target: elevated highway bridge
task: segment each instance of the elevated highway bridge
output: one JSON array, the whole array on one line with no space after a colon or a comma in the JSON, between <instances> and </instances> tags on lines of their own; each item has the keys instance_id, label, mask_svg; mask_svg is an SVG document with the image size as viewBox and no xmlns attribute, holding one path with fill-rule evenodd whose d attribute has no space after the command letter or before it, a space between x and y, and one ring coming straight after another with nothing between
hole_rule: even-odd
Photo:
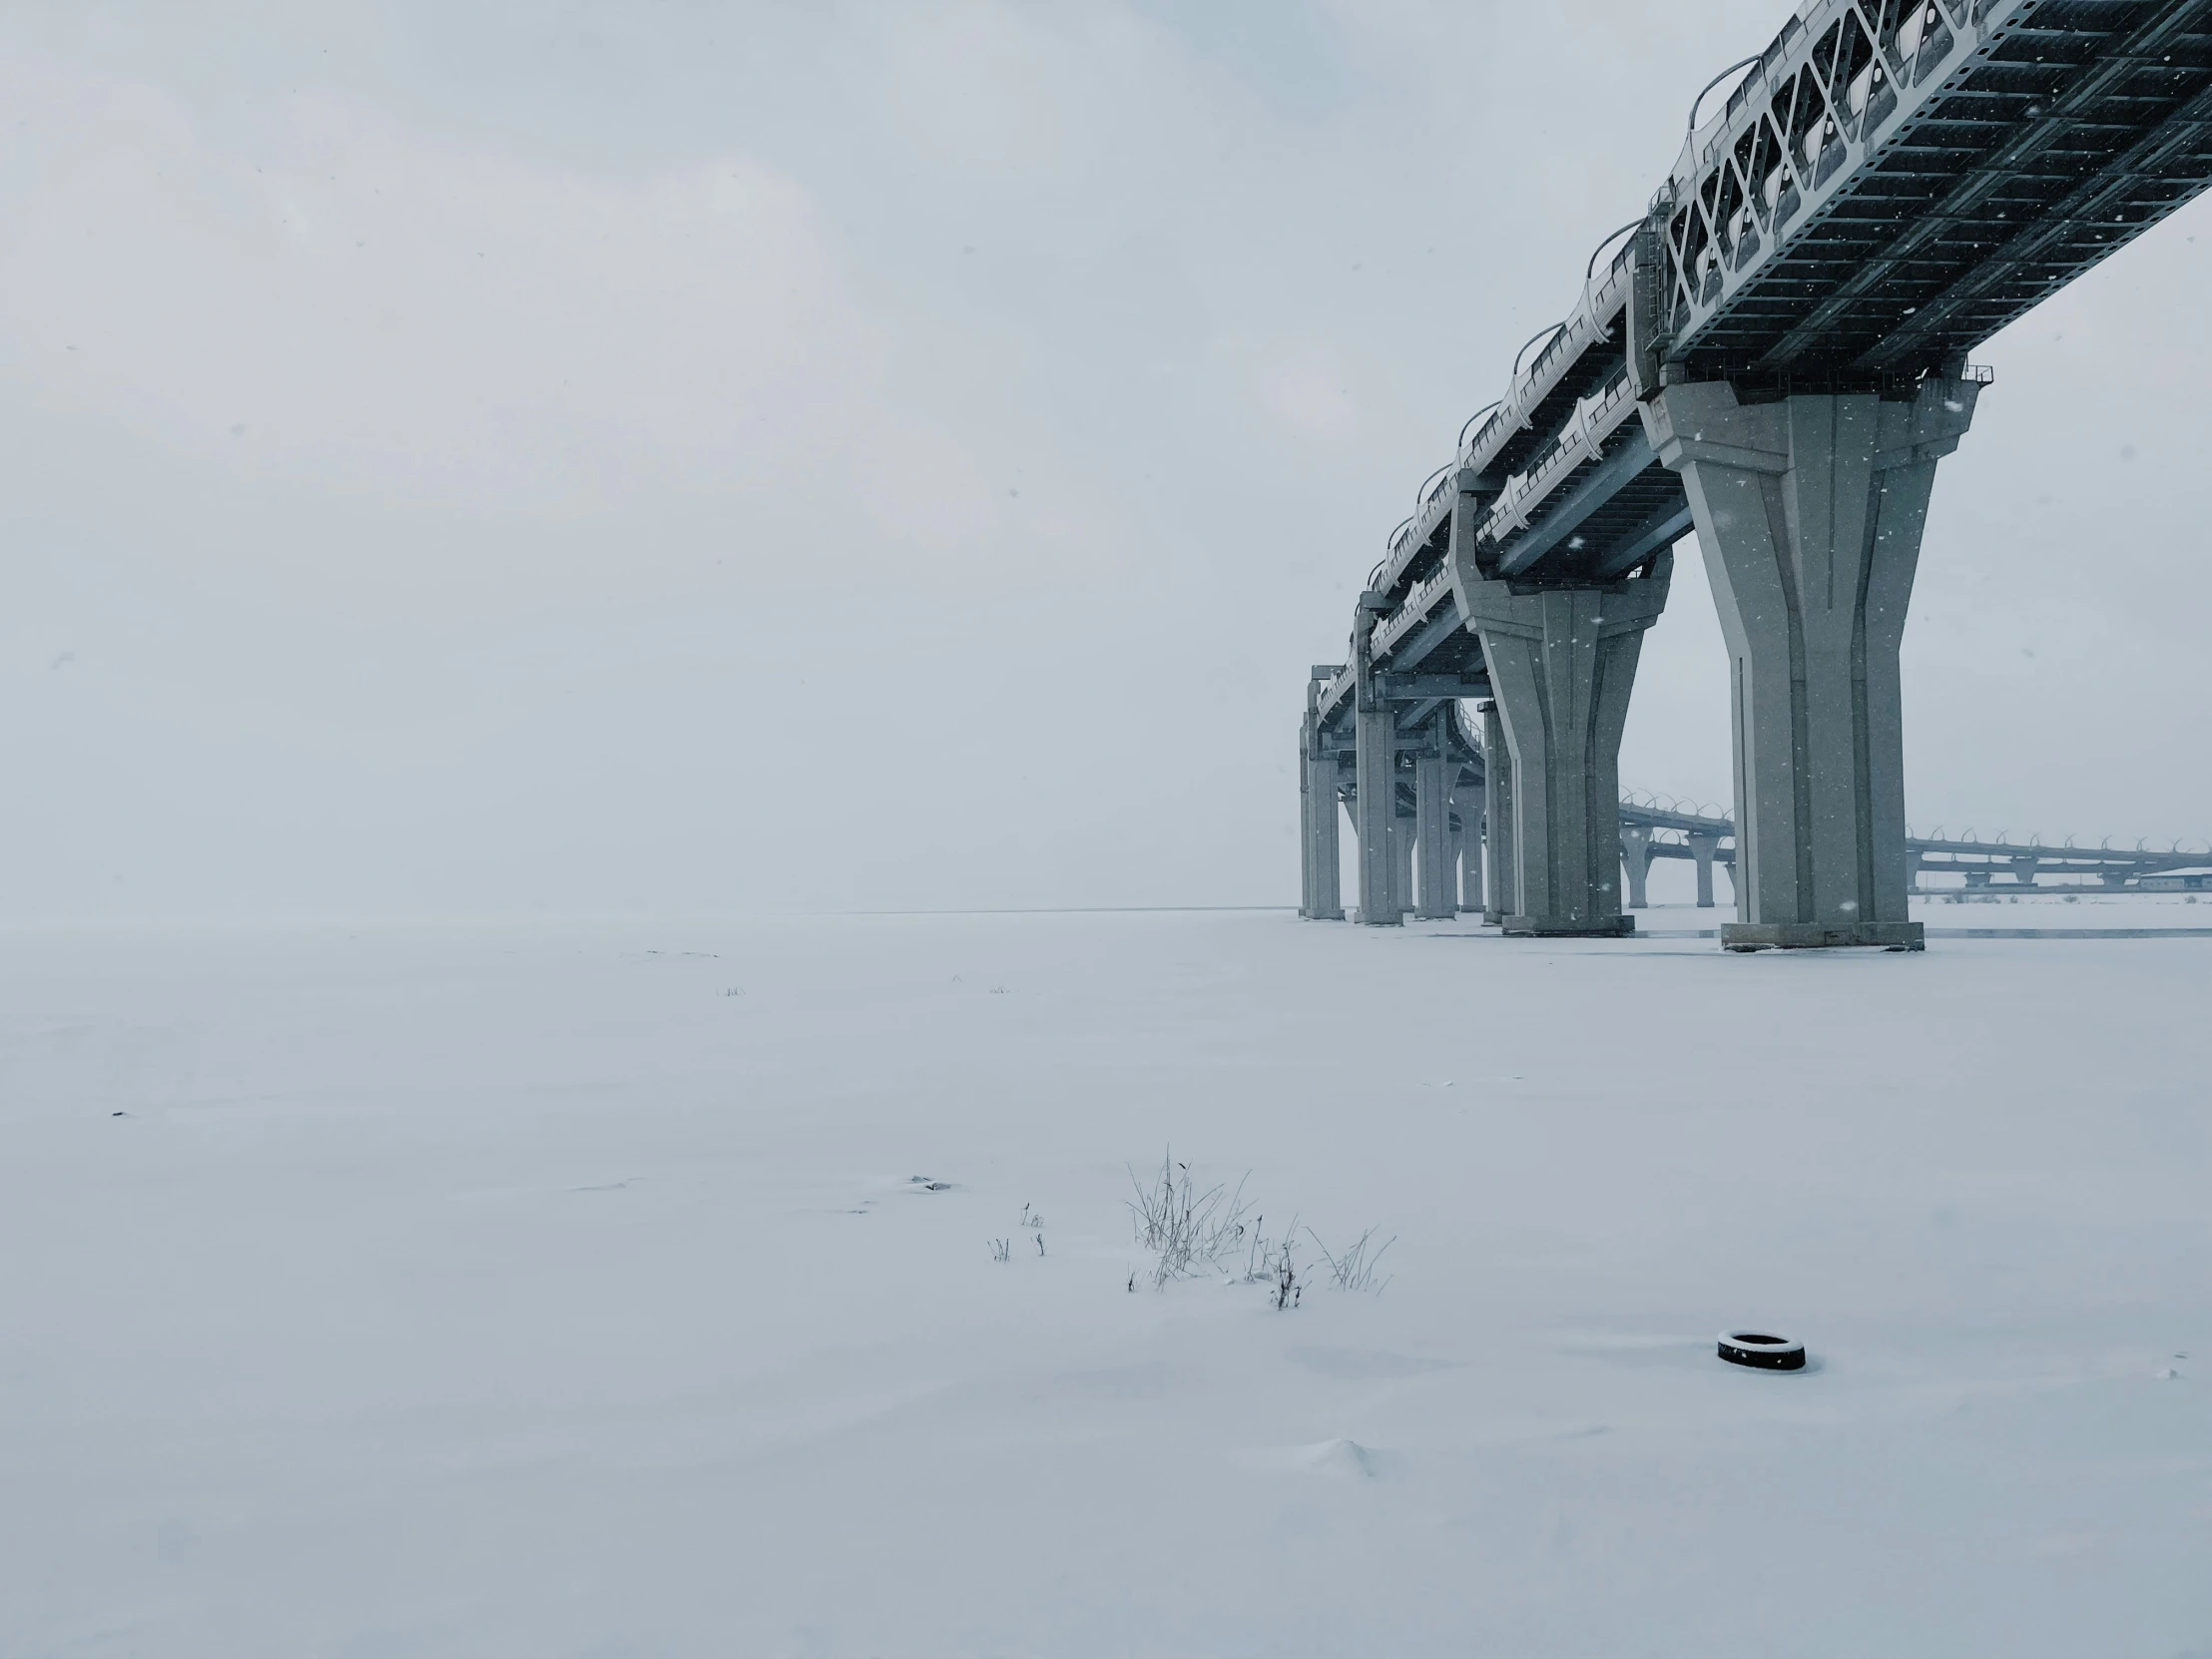
<instances>
[{"instance_id":1,"label":"elevated highway bridge","mask_svg":"<svg viewBox=\"0 0 2212 1659\"><path fill-rule=\"evenodd\" d=\"M1503 891L1485 880L1483 837L1491 770L1479 726L1456 699L1410 699L1411 717L1399 716L1391 788L1389 871L1394 884L1384 903L1396 914L1436 920L1478 910L1492 923L1501 921ZM2145 879L2185 871L2212 871L2212 843L2200 849L2093 846L1973 837L1949 837L1938 829L1932 836L1905 836L1910 892L2045 889L2049 886L2095 890L2142 890ZM1617 811L1622 903L1629 910L1645 908L1648 871L1656 859L1685 859L1696 865L1696 904L1708 908L1715 903L1714 867L1728 869L1733 886L1737 861L1736 823L1727 814L1623 797ZM1358 760L1346 738L1328 748L1337 800L1358 810ZM1312 684L1317 693L1339 670L1317 667ZM1928 885L1930 875L1960 878L1956 884Z\"/></svg>"},{"instance_id":2,"label":"elevated highway bridge","mask_svg":"<svg viewBox=\"0 0 2212 1659\"><path fill-rule=\"evenodd\" d=\"M1314 677L1303 732L1305 914L1343 916L1336 850L1341 806L1354 813L1361 920L1390 926L1442 875L1453 812L1430 811L1408 844L1396 826L1397 770L1456 744L1500 757L1482 785L1490 911L1514 934L1628 932L1616 876L1617 755L1642 635L1664 613L1674 543L1696 532L1732 661L1739 919L1722 933L1732 949L1852 944L1918 949L1904 810L1898 651L1936 465L1964 436L1991 373L1968 362L1972 348L2212 184L2212 0L1807 0L1761 53L1732 66L1693 99L1680 156L1643 211L1599 242L1568 312L1519 347L1501 396L1469 418L1363 584L1346 661ZM1481 733L1445 712L1465 698L1484 702ZM1426 777L1433 798L1447 762L1428 757Z\"/></svg>"}]
</instances>

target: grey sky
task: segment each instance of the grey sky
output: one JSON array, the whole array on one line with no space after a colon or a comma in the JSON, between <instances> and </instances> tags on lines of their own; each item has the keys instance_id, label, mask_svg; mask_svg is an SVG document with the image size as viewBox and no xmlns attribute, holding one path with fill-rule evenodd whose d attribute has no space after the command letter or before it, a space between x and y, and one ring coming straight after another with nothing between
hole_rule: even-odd
<instances>
[{"instance_id":1,"label":"grey sky","mask_svg":"<svg viewBox=\"0 0 2212 1659\"><path fill-rule=\"evenodd\" d=\"M1696 86L1773 34L1783 0L1701 5L907 4L13 7L0 24L9 142L0 152L0 428L10 451L0 717L11 795L0 829L0 902L23 918L1294 901L1294 731L1307 665L1341 655L1352 592L1466 414L1498 393L1514 346L1570 303L1585 257L1666 175ZM1938 487L1906 654L1909 797L1915 825L2096 834L2210 835L2200 511L2212 217L2201 202L1979 353L1998 377ZM1669 614L1648 638L1622 767L1628 785L1717 802L1728 794L1726 672L1700 568L1685 556Z\"/></svg>"}]
</instances>

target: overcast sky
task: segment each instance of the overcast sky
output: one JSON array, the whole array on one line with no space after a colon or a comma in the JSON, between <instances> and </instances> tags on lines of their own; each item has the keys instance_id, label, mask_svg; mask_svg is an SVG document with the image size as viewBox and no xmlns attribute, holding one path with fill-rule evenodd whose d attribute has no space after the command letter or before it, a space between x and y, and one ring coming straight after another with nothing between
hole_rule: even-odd
<instances>
[{"instance_id":1,"label":"overcast sky","mask_svg":"<svg viewBox=\"0 0 2212 1659\"><path fill-rule=\"evenodd\" d=\"M6 443L0 905L13 918L270 917L1296 901L1294 738L1309 664L1340 659L1359 581L1467 414L1499 393L1515 346L1572 303L1587 254L1666 177L1696 87L1780 26L1782 0L1677 5L1266 0L1002 5L294 4L10 7L0 23L0 439ZM1997 370L1972 432L1940 472L1906 651L1909 803L1916 827L2168 838L2212 835L2204 522L2212 215L2202 201L1977 353ZM1717 802L1729 796L1726 667L1694 543L1684 545L1670 611L1647 640L1621 770L1628 787Z\"/></svg>"}]
</instances>

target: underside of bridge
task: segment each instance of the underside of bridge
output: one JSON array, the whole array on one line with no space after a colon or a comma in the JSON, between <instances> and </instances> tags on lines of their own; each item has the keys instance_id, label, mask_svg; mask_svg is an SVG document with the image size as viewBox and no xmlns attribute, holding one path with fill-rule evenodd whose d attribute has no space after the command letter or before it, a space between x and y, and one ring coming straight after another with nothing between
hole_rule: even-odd
<instances>
[{"instance_id":1,"label":"underside of bridge","mask_svg":"<svg viewBox=\"0 0 2212 1659\"><path fill-rule=\"evenodd\" d=\"M1618 746L1642 634L1663 612L1672 544L1694 529L1720 610L1733 673L1737 921L1722 936L1733 949L1848 944L1919 948L1905 898L1919 864L1906 847L1898 653L1937 462L1964 437L1988 372L1967 365L1970 348L2212 185L2212 0L1807 0L1701 123L1645 212L1599 244L1574 308L1521 347L1503 396L1467 422L1451 460L1431 474L1363 588L1346 663L1315 673L1304 731L1306 914L1343 915L1334 859L1340 802L1354 809L1362 921L1392 926L1412 907L1442 915L1442 846L1486 825L1489 876L1483 913L1514 933L1628 932L1612 830ZM1451 744L1490 757L1478 806L1471 781L1441 785ZM1449 712L1458 699L1485 699L1488 743Z\"/></svg>"}]
</instances>

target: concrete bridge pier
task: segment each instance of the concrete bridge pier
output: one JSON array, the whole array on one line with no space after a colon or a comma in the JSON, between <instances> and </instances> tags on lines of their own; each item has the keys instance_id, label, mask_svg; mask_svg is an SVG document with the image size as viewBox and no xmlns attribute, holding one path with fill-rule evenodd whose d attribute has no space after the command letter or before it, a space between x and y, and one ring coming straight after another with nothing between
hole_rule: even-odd
<instances>
[{"instance_id":1,"label":"concrete bridge pier","mask_svg":"<svg viewBox=\"0 0 2212 1659\"><path fill-rule=\"evenodd\" d=\"M1713 870L1720 837L1714 835L1692 833L1686 836L1696 870L1696 902L1698 907L1715 907Z\"/></svg>"},{"instance_id":2,"label":"concrete bridge pier","mask_svg":"<svg viewBox=\"0 0 2212 1659\"><path fill-rule=\"evenodd\" d=\"M1458 839L1459 907L1460 912L1478 912L1484 909L1483 840L1483 792L1476 791L1470 786L1462 786L1454 792L1452 805L1459 818L1461 829Z\"/></svg>"},{"instance_id":3,"label":"concrete bridge pier","mask_svg":"<svg viewBox=\"0 0 2212 1659\"><path fill-rule=\"evenodd\" d=\"M1483 815L1486 880L1481 899L1484 925L1501 925L1505 914L1514 908L1513 818L1512 771L1501 717L1494 701L1481 703L1485 776Z\"/></svg>"},{"instance_id":4,"label":"concrete bridge pier","mask_svg":"<svg viewBox=\"0 0 2212 1659\"><path fill-rule=\"evenodd\" d=\"M1977 384L1930 377L1909 401L1869 393L1800 395L1746 405L1727 382L1671 384L1642 406L1647 433L1662 462L1682 477L1733 662L1738 919L1722 929L1723 944L1734 949L1852 945L1921 949L1924 929L1908 917L1899 649L1937 459L1951 452L1971 421Z\"/></svg>"},{"instance_id":5,"label":"concrete bridge pier","mask_svg":"<svg viewBox=\"0 0 2212 1659\"><path fill-rule=\"evenodd\" d=\"M1429 721L1422 747L1416 751L1414 764L1416 819L1414 845L1417 915L1421 919L1447 919L1456 915L1458 895L1455 860L1449 834L1450 764L1446 754L1445 709L1439 708Z\"/></svg>"},{"instance_id":6,"label":"concrete bridge pier","mask_svg":"<svg viewBox=\"0 0 2212 1659\"><path fill-rule=\"evenodd\" d=\"M1340 848L1339 761L1321 742L1317 709L1320 690L1332 676L1317 669L1309 688L1308 711L1301 732L1301 818L1302 915L1310 919L1343 919Z\"/></svg>"},{"instance_id":7,"label":"concrete bridge pier","mask_svg":"<svg viewBox=\"0 0 2212 1659\"><path fill-rule=\"evenodd\" d=\"M1627 883L1627 909L1647 908L1647 880L1652 857L1650 850L1652 831L1648 828L1623 825L1620 830L1621 860Z\"/></svg>"},{"instance_id":8,"label":"concrete bridge pier","mask_svg":"<svg viewBox=\"0 0 2212 1659\"><path fill-rule=\"evenodd\" d=\"M1391 821L1389 834L1388 902L1395 922L1401 925L1405 914L1413 909L1412 858L1416 838L1417 819L1400 804Z\"/></svg>"},{"instance_id":9,"label":"concrete bridge pier","mask_svg":"<svg viewBox=\"0 0 2212 1659\"><path fill-rule=\"evenodd\" d=\"M1358 609L1356 702L1354 723L1356 752L1356 828L1359 875L1358 920L1365 925L1400 925L1399 884L1391 880L1391 866L1396 854L1396 750L1394 717L1390 706L1381 698L1369 656L1367 633L1374 617L1387 609L1382 595L1364 595Z\"/></svg>"},{"instance_id":10,"label":"concrete bridge pier","mask_svg":"<svg viewBox=\"0 0 2212 1659\"><path fill-rule=\"evenodd\" d=\"M1298 837L1301 877L1300 897L1298 913L1303 918L1312 917L1315 877L1312 842L1313 796L1313 772L1311 757L1315 736L1315 722L1309 697L1309 709L1300 729L1298 774L1300 781L1300 823Z\"/></svg>"},{"instance_id":11,"label":"concrete bridge pier","mask_svg":"<svg viewBox=\"0 0 2212 1659\"><path fill-rule=\"evenodd\" d=\"M1394 759L1392 721L1386 705L1374 710L1360 709L1355 718L1357 746L1354 809L1358 877L1358 921L1368 925L1398 925L1400 918L1394 906L1397 888L1390 874L1396 839Z\"/></svg>"},{"instance_id":12,"label":"concrete bridge pier","mask_svg":"<svg viewBox=\"0 0 2212 1659\"><path fill-rule=\"evenodd\" d=\"M1537 586L1484 578L1469 553L1455 548L1446 561L1461 614L1482 641L1512 774L1513 906L1501 914L1503 931L1518 935L1626 934L1634 922L1620 911L1618 752L1642 636L1663 610L1671 573L1671 552L1655 554L1643 576L1600 586Z\"/></svg>"},{"instance_id":13,"label":"concrete bridge pier","mask_svg":"<svg viewBox=\"0 0 2212 1659\"><path fill-rule=\"evenodd\" d=\"M1311 919L1344 920L1341 886L1340 827L1341 815L1335 757L1308 758L1303 765L1302 913Z\"/></svg>"}]
</instances>

